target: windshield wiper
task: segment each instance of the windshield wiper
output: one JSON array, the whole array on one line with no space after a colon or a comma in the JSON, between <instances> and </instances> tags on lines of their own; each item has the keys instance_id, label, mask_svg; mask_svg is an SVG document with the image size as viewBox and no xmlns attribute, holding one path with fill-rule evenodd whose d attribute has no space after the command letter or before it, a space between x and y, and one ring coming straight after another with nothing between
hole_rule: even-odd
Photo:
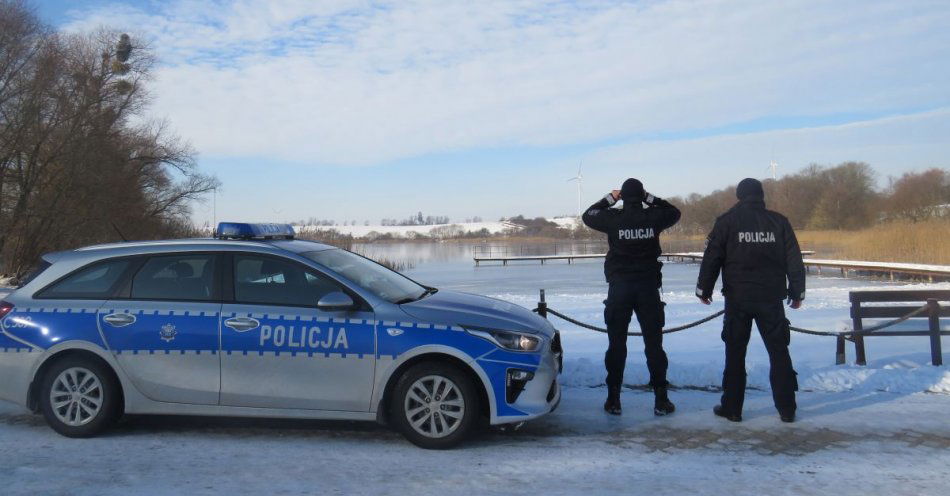
<instances>
[{"instance_id":1,"label":"windshield wiper","mask_svg":"<svg viewBox=\"0 0 950 496\"><path fill-rule=\"evenodd\" d=\"M420 300L432 294L438 293L438 289L433 287L426 287L425 291L422 294L415 298L404 298L395 302L395 304L399 305L416 301Z\"/></svg>"}]
</instances>

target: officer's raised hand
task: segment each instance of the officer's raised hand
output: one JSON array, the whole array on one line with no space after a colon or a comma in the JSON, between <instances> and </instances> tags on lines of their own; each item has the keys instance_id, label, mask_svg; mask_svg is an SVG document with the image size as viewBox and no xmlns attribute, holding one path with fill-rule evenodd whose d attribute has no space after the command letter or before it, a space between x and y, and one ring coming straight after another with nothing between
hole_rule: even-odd
<instances>
[{"instance_id":1,"label":"officer's raised hand","mask_svg":"<svg viewBox=\"0 0 950 496\"><path fill-rule=\"evenodd\" d=\"M613 197L614 201L618 201L620 199L621 191L619 190L612 190L609 194Z\"/></svg>"}]
</instances>

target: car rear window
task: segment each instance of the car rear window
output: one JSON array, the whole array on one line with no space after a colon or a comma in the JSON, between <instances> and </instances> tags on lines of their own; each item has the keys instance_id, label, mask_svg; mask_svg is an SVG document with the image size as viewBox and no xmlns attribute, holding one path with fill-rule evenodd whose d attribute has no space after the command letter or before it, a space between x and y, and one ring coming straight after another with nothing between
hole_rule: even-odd
<instances>
[{"instance_id":1,"label":"car rear window","mask_svg":"<svg viewBox=\"0 0 950 496\"><path fill-rule=\"evenodd\" d=\"M70 299L107 299L112 295L124 272L128 269L131 262L129 259L116 259L94 264L78 270L44 290L37 296L41 298Z\"/></svg>"}]
</instances>

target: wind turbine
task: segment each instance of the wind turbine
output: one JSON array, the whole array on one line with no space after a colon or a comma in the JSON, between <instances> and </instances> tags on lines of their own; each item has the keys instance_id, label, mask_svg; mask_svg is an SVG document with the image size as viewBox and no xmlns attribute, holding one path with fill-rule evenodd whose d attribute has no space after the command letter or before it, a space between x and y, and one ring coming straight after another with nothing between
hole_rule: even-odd
<instances>
[{"instance_id":1,"label":"wind turbine","mask_svg":"<svg viewBox=\"0 0 950 496\"><path fill-rule=\"evenodd\" d=\"M582 163L580 163L578 169L577 175L567 180L568 182L573 181L577 181L577 214L578 220L581 216L582 188L582 182L583 178L582 173Z\"/></svg>"},{"instance_id":2,"label":"wind turbine","mask_svg":"<svg viewBox=\"0 0 950 496\"><path fill-rule=\"evenodd\" d=\"M769 170L770 168L772 176L773 181L777 179L777 173L778 163L773 159L774 160L770 160Z\"/></svg>"}]
</instances>

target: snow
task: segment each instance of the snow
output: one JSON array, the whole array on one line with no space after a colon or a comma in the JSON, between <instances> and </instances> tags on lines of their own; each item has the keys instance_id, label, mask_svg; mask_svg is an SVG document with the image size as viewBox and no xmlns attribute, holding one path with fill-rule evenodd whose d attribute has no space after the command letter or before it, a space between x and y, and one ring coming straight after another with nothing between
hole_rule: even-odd
<instances>
[{"instance_id":1,"label":"snow","mask_svg":"<svg viewBox=\"0 0 950 496\"><path fill-rule=\"evenodd\" d=\"M889 269L900 270L923 271L946 274L950 275L950 266L944 265L902 263L861 261L850 261L818 259L809 258L805 260L809 265L820 266L824 266L864 268Z\"/></svg>"},{"instance_id":2,"label":"snow","mask_svg":"<svg viewBox=\"0 0 950 496\"><path fill-rule=\"evenodd\" d=\"M181 417L129 417L105 437L81 440L63 438L45 426L42 419L9 404L0 404L0 481L4 495L64 494L105 496L118 495L394 494L447 495L632 494L681 495L792 494L866 495L871 494L945 494L950 458L950 426L946 421L950 396L919 394L802 393L799 423L780 424L766 392L752 392L747 399L743 424L732 424L710 414L718 395L699 391L673 391L678 411L664 419L652 416L652 394L628 390L623 393L624 416L610 418L601 411L603 389L566 388L560 410L513 432L484 432L453 452L431 452L415 448L396 434L374 424Z\"/></svg>"},{"instance_id":3,"label":"snow","mask_svg":"<svg viewBox=\"0 0 950 496\"><path fill-rule=\"evenodd\" d=\"M383 427L357 423L177 417L132 417L106 436L87 440L64 439L46 427L42 418L0 402L0 484L7 495L58 493L81 494L383 494L413 492L419 494L627 494L633 491L657 495L814 494L943 494L950 479L945 468L950 464L950 368L929 366L929 341L926 337L867 338L869 366L834 366L834 338L793 334L790 351L800 378L799 422L780 424L768 393L768 359L760 339L754 335L748 353L749 387L743 424L732 424L711 415L722 373L721 319L695 329L665 336L677 413L664 419L652 416L652 395L639 387L647 382L641 338L630 337L622 418L603 415L603 356L607 336L555 320L565 346L563 403L557 411L514 432L485 432L455 451L434 453L418 449ZM473 267L470 245L408 242L389 246L376 243L355 247L370 255L412 259L411 278L439 287L485 294L533 308L543 287L550 307L586 322L601 325L605 287L601 261ZM871 289L950 289L950 283L928 284L809 275L805 308L787 313L794 326L837 331L847 327L849 291ZM693 294L697 264L668 262L664 268L664 296L669 326L696 320L722 308L721 297L710 307L699 304ZM900 325L906 328L924 325L920 319Z\"/></svg>"},{"instance_id":4,"label":"snow","mask_svg":"<svg viewBox=\"0 0 950 496\"><path fill-rule=\"evenodd\" d=\"M573 229L579 227L579 221L578 217L574 216L563 216L561 217L547 218L548 221L557 224L559 228L569 229Z\"/></svg>"}]
</instances>

